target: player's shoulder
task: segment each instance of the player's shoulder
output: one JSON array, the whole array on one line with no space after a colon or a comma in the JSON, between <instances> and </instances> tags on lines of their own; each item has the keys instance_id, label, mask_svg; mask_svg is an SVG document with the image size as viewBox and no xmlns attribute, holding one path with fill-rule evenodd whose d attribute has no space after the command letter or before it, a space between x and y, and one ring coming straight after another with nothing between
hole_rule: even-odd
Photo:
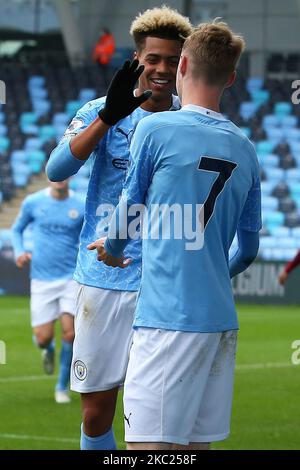
<instances>
[{"instance_id":1,"label":"player's shoulder","mask_svg":"<svg viewBox=\"0 0 300 470\"><path fill-rule=\"evenodd\" d=\"M26 204L33 204L38 203L42 200L48 198L49 188L44 188L42 189L25 197L24 202Z\"/></svg>"},{"instance_id":2,"label":"player's shoulder","mask_svg":"<svg viewBox=\"0 0 300 470\"><path fill-rule=\"evenodd\" d=\"M175 119L175 115L177 115L179 111L164 111L162 112L157 112L145 117L139 122L138 126L141 132L141 130L144 132L154 133L159 129L165 128L169 126L174 126ZM176 116L177 118L180 116Z\"/></svg>"}]
</instances>

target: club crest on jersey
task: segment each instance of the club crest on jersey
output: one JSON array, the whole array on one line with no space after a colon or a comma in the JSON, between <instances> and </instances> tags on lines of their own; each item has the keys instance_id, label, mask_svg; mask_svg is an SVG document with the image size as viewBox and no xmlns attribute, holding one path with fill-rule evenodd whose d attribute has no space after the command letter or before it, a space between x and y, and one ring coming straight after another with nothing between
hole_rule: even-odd
<instances>
[{"instance_id":1,"label":"club crest on jersey","mask_svg":"<svg viewBox=\"0 0 300 470\"><path fill-rule=\"evenodd\" d=\"M73 119L65 132L64 136L65 135L66 135L74 133L77 129L81 128L84 123L83 120L77 119Z\"/></svg>"},{"instance_id":2,"label":"club crest on jersey","mask_svg":"<svg viewBox=\"0 0 300 470\"><path fill-rule=\"evenodd\" d=\"M85 379L87 375L87 368L85 364L82 361L78 360L74 363L74 372L77 379L82 381L85 380Z\"/></svg>"},{"instance_id":3,"label":"club crest on jersey","mask_svg":"<svg viewBox=\"0 0 300 470\"><path fill-rule=\"evenodd\" d=\"M74 219L78 218L79 214L79 213L76 209L72 209L68 212L68 216L72 219Z\"/></svg>"}]
</instances>

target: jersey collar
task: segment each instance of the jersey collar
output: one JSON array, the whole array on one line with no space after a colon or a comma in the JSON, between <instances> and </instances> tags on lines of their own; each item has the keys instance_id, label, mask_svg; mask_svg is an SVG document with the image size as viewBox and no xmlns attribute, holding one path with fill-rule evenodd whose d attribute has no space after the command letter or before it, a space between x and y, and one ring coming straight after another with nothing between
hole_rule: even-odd
<instances>
[{"instance_id":1,"label":"jersey collar","mask_svg":"<svg viewBox=\"0 0 300 470\"><path fill-rule=\"evenodd\" d=\"M181 110L186 111L188 111L197 112L206 116L208 116L218 120L223 121L227 120L222 114L207 108L196 105L190 104L189 104L182 107Z\"/></svg>"}]
</instances>

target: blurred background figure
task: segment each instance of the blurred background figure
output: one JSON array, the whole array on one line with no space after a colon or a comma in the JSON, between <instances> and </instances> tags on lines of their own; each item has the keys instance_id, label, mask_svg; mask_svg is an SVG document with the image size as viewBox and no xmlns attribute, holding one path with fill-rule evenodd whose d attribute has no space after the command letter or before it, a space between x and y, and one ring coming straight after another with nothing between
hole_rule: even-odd
<instances>
[{"instance_id":1,"label":"blurred background figure","mask_svg":"<svg viewBox=\"0 0 300 470\"><path fill-rule=\"evenodd\" d=\"M102 28L102 33L99 38L94 48L93 53L93 61L99 66L103 79L105 86L109 85L109 79L107 71L107 68L110 63L113 56L115 52L115 41L114 37L108 28Z\"/></svg>"},{"instance_id":2,"label":"blurred background figure","mask_svg":"<svg viewBox=\"0 0 300 470\"><path fill-rule=\"evenodd\" d=\"M54 374L55 350L54 338L55 332L55 323L59 318L61 325L61 349L59 375L55 390L55 402L60 403L70 403L68 389L74 334L75 299L77 294L77 285L72 279L77 256L79 237L83 222L84 202L80 197L69 190L68 180L57 183L50 183L51 186L26 197L22 204L21 209L13 226L13 244L16 263L19 268L23 268L26 264L31 263L31 324L33 331L33 341L42 351L43 368L46 374ZM32 225L33 241L33 249L30 253L24 245L23 233L30 223Z\"/></svg>"}]
</instances>

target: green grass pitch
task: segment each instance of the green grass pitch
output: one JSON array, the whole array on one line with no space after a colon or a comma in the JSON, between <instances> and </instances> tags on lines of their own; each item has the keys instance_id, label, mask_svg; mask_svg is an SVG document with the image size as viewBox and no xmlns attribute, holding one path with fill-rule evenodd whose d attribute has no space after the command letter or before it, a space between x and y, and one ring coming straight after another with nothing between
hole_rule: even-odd
<instances>
[{"instance_id":1,"label":"green grass pitch","mask_svg":"<svg viewBox=\"0 0 300 470\"><path fill-rule=\"evenodd\" d=\"M291 365L292 342L300 339L300 307L258 306L243 305L238 307L240 327L231 429L231 437L224 442L212 444L214 449L300 449L299 402L300 365ZM0 364L0 449L78 449L80 421L80 403L78 394L72 393L72 403L67 405L56 405L53 398L55 378L43 375L39 352L32 342L29 321L29 299L22 297L0 297L0 340L4 341L6 346L6 364ZM120 399L115 422L115 432L119 448L124 450L122 408Z\"/></svg>"}]
</instances>

